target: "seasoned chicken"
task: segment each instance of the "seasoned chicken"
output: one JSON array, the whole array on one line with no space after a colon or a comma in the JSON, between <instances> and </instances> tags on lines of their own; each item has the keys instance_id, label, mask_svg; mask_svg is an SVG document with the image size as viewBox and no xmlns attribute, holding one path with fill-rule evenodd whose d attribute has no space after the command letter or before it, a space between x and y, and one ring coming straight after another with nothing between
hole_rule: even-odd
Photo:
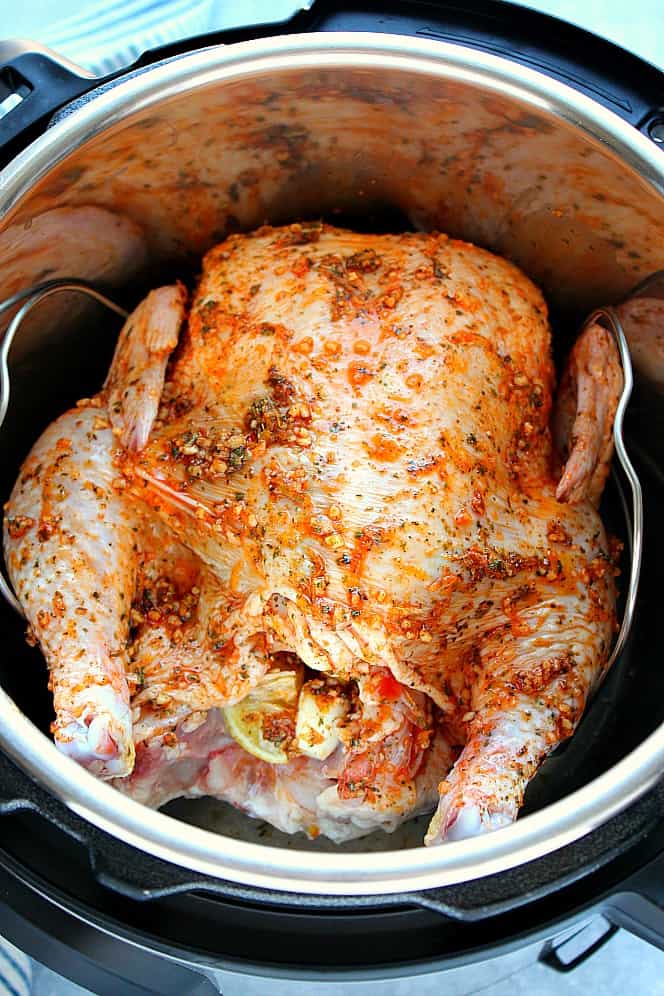
<instances>
[{"instance_id":1,"label":"seasoned chicken","mask_svg":"<svg viewBox=\"0 0 664 996\"><path fill-rule=\"evenodd\" d=\"M185 292L179 285L153 292L124 325L105 388L49 427L26 460L6 510L5 548L11 579L50 667L56 713L54 736L59 746L122 790L153 806L179 795L214 794L283 828L345 840L438 806L425 842L436 843L499 828L515 819L529 780L550 751L573 732L606 665L615 623L614 556L596 509L608 471L613 418L621 387L620 364L610 335L593 325L573 348L552 419L553 366L546 306L538 290L516 267L488 252L438 234L362 235L310 223L231 237L208 253L187 321Z\"/></svg>"}]
</instances>

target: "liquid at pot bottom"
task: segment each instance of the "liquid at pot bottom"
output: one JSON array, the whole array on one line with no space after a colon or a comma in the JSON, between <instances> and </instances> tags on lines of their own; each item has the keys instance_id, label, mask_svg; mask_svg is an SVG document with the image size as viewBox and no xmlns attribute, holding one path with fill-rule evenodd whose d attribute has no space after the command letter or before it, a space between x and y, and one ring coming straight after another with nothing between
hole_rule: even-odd
<instances>
[{"instance_id":1,"label":"liquid at pot bottom","mask_svg":"<svg viewBox=\"0 0 664 996\"><path fill-rule=\"evenodd\" d=\"M341 853L398 850L421 846L431 815L427 814L408 821L391 834L381 831L376 831L362 838L337 845L323 836L315 840L309 840L304 833L285 834L264 821L249 817L227 803L208 798L193 800L177 799L163 808L166 814L189 824L236 839L275 847L322 852Z\"/></svg>"}]
</instances>

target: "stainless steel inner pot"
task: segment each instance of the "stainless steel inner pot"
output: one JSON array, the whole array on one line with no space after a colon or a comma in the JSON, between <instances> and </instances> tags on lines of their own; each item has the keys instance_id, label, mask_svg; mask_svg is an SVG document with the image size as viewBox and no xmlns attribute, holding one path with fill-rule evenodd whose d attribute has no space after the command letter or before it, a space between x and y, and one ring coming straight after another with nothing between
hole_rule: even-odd
<instances>
[{"instance_id":1,"label":"stainless steel inner pot","mask_svg":"<svg viewBox=\"0 0 664 996\"><path fill-rule=\"evenodd\" d=\"M547 77L482 52L453 45L378 34L310 34L213 48L174 60L126 79L61 117L0 174L0 299L36 282L60 276L88 279L124 295L194 267L201 254L229 231L323 215L371 227L374 218L388 214L416 227L442 229L514 259L544 290L554 310L571 321L597 306L618 300L641 279L664 266L664 155L643 136L598 104ZM15 760L79 814L125 842L184 867L247 884L308 893L379 894L451 884L501 871L555 850L583 836L643 794L664 769L664 726L659 726L616 765L565 798L492 835L425 850L400 836L373 853L337 848L313 856L304 849L253 843L247 820L221 821L216 834L131 802L66 759L0 687L0 744ZM83 392L72 381L81 353L107 355L102 317L89 306L63 294L34 314L12 351L11 361L18 389L2 440L10 480L39 430L61 410L49 396L49 382L66 379L74 398ZM657 354L640 344L636 371L656 384Z\"/></svg>"}]
</instances>

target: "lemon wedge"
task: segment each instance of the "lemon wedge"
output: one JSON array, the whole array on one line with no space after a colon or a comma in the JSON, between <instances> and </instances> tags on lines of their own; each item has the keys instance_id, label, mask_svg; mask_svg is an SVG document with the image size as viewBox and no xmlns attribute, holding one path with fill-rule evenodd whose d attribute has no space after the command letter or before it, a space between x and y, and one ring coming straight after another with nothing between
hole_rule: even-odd
<instances>
[{"instance_id":1,"label":"lemon wedge","mask_svg":"<svg viewBox=\"0 0 664 996\"><path fill-rule=\"evenodd\" d=\"M263 761L274 764L284 764L290 759L285 749L293 737L302 675L295 671L279 671L268 672L262 682L238 703L223 710L227 731L244 750Z\"/></svg>"}]
</instances>

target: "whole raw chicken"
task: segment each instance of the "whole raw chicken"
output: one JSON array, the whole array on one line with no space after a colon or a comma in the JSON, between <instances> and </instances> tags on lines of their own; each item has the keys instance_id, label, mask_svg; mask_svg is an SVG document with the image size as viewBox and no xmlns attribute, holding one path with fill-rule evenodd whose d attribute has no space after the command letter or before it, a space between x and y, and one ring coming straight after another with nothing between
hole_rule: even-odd
<instances>
[{"instance_id":1,"label":"whole raw chicken","mask_svg":"<svg viewBox=\"0 0 664 996\"><path fill-rule=\"evenodd\" d=\"M49 665L56 715L53 732L59 748L139 800L157 806L178 795L214 795L291 832L323 833L340 842L438 807L425 840L431 844L499 828L515 820L528 782L548 753L572 733L607 662L615 621L614 559L596 509L608 470L621 371L612 338L598 326L590 327L572 351L552 416L553 369L546 306L539 291L516 267L486 251L439 234L364 235L314 223L232 236L209 253L187 318L187 294L180 285L154 290L126 322L104 389L50 425L28 456L6 509L5 551L12 582Z\"/></svg>"}]
</instances>

